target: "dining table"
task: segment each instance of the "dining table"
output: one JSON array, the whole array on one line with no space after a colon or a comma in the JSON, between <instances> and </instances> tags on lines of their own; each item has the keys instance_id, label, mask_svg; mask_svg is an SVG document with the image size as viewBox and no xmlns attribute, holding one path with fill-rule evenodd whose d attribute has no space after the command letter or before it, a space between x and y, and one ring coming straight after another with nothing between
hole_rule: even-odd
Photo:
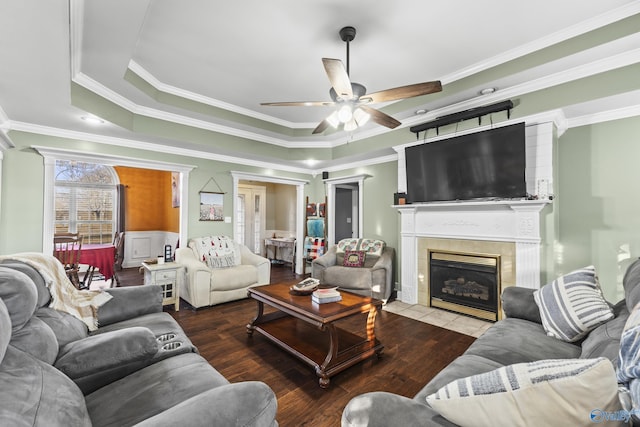
<instances>
[{"instance_id":1,"label":"dining table","mask_svg":"<svg viewBox=\"0 0 640 427\"><path fill-rule=\"evenodd\" d=\"M115 248L114 244L108 243L106 244L82 244L79 262L81 264L89 265L88 278L88 283L85 279L85 286L89 286L95 272L97 270L104 276L104 280L108 280L112 278L114 274Z\"/></svg>"}]
</instances>

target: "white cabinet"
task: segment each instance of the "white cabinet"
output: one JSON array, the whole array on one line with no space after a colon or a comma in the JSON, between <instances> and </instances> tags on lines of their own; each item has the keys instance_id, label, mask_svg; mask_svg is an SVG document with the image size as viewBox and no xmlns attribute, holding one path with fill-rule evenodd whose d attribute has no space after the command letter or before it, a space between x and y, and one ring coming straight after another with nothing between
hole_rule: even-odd
<instances>
[{"instance_id":1,"label":"white cabinet","mask_svg":"<svg viewBox=\"0 0 640 427\"><path fill-rule=\"evenodd\" d=\"M163 291L163 305L174 304L175 311L179 311L179 289L184 279L184 267L174 262L159 264L152 264L142 263L144 270L144 285L151 285L153 284L161 286Z\"/></svg>"}]
</instances>

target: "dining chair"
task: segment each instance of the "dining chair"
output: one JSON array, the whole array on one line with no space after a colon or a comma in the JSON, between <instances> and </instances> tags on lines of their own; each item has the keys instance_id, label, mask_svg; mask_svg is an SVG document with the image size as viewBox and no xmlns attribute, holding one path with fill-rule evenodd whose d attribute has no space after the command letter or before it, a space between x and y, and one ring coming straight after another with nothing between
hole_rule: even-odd
<instances>
[{"instance_id":1,"label":"dining chair","mask_svg":"<svg viewBox=\"0 0 640 427\"><path fill-rule=\"evenodd\" d=\"M113 278L112 279L111 286L119 286L120 284L118 275L118 271L122 270L122 264L124 257L124 240L125 232L115 231L113 241L113 246L115 247L114 266Z\"/></svg>"},{"instance_id":2,"label":"dining chair","mask_svg":"<svg viewBox=\"0 0 640 427\"><path fill-rule=\"evenodd\" d=\"M75 287L79 289L83 288L83 281L81 281L79 277L80 265L80 259L82 244L82 237L77 233L58 233L54 235L54 255L62 264L68 277Z\"/></svg>"}]
</instances>

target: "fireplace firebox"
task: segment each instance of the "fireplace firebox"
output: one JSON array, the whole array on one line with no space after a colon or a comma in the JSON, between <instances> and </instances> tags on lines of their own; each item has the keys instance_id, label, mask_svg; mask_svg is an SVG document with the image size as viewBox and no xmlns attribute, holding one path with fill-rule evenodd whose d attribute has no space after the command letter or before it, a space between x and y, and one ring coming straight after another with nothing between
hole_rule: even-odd
<instances>
[{"instance_id":1,"label":"fireplace firebox","mask_svg":"<svg viewBox=\"0 0 640 427\"><path fill-rule=\"evenodd\" d=\"M429 252L429 300L431 306L454 311L493 321L498 321L498 297L500 286L500 255L493 255L461 254L438 251Z\"/></svg>"}]
</instances>

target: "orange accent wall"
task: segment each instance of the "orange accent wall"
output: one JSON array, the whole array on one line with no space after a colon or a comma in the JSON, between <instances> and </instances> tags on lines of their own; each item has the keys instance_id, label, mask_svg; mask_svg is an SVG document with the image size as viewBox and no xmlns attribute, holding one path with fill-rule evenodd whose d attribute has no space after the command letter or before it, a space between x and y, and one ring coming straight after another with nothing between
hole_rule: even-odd
<instances>
[{"instance_id":1,"label":"orange accent wall","mask_svg":"<svg viewBox=\"0 0 640 427\"><path fill-rule=\"evenodd\" d=\"M172 207L172 185L171 172L127 167L118 166L114 167L119 177L121 184L125 185L126 197L125 227L127 231L160 231L179 232L179 207Z\"/></svg>"}]
</instances>

